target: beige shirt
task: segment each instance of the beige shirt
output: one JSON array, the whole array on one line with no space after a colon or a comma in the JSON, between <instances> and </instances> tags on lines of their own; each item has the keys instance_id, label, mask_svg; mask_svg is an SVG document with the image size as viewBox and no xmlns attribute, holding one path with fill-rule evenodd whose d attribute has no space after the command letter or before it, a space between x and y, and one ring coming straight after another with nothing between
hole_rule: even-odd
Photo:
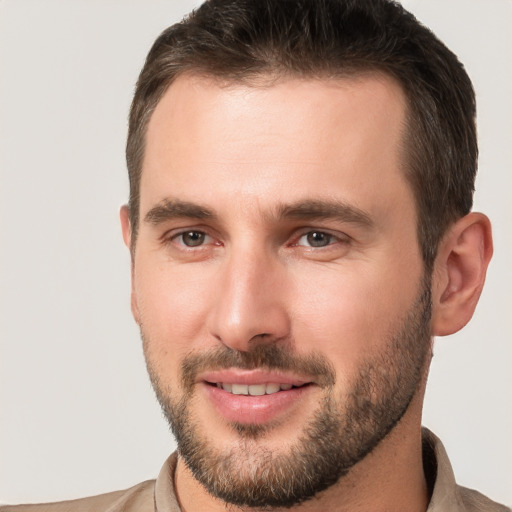
<instances>
[{"instance_id":1,"label":"beige shirt","mask_svg":"<svg viewBox=\"0 0 512 512\"><path fill-rule=\"evenodd\" d=\"M157 479L143 482L126 490L118 491L92 497L55 503L11 506L0 506L0 512L161 512L180 512L180 508L177 500L173 482L177 459L177 454L173 453L168 459L161 470ZM454 476L447 454L440 440L427 429L423 429L423 447L426 477L433 489L430 503L426 512L512 512L509 508L494 502L478 492L457 485Z\"/></svg>"}]
</instances>

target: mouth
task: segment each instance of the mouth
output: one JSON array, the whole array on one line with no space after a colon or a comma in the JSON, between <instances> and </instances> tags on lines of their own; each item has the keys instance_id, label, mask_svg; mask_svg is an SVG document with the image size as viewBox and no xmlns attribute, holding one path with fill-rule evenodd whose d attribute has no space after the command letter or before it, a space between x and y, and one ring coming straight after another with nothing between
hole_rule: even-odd
<instances>
[{"instance_id":1,"label":"mouth","mask_svg":"<svg viewBox=\"0 0 512 512\"><path fill-rule=\"evenodd\" d=\"M207 382L207 384L214 386L234 395L256 396L271 395L283 391L288 391L295 388L303 387L309 385L308 383L297 385L293 385L289 383L276 383L272 382L259 384L227 383L223 383L219 382L215 383L211 383Z\"/></svg>"},{"instance_id":2,"label":"mouth","mask_svg":"<svg viewBox=\"0 0 512 512\"><path fill-rule=\"evenodd\" d=\"M256 370L238 370L234 369L214 372L202 376L198 383L208 401L213 407L215 413L229 423L252 424L264 424L287 414L292 414L317 387L314 382L298 377L282 374Z\"/></svg>"}]
</instances>

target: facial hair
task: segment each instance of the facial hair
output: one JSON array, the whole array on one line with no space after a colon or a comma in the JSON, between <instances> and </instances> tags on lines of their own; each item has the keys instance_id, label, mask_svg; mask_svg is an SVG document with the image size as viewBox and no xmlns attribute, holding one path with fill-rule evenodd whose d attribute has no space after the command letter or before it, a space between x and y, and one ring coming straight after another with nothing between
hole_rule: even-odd
<instances>
[{"instance_id":1,"label":"facial hair","mask_svg":"<svg viewBox=\"0 0 512 512\"><path fill-rule=\"evenodd\" d=\"M147 349L151 342L145 335L142 328L147 366L155 392L177 441L178 452L194 476L212 496L239 507L269 508L278 507L289 508L309 499L338 482L355 464L363 459L390 433L406 412L421 383L431 346L430 324L431 314L431 300L430 283L424 282L417 299L394 332L388 334L384 349L368 358L360 367L351 390L335 393L336 374L327 357L316 352L308 356L298 355L282 343L267 344L263 342L248 352L240 352L221 346L212 351L189 354L181 363L181 392L163 386ZM224 451L214 446L204 435L208 427L199 423L193 413L196 376L202 371L227 368L281 370L312 376L323 391L323 398L316 412L299 434L297 439L286 452L277 452L265 446L265 436L271 426L238 424L231 425L240 438L236 446Z\"/></svg>"}]
</instances>

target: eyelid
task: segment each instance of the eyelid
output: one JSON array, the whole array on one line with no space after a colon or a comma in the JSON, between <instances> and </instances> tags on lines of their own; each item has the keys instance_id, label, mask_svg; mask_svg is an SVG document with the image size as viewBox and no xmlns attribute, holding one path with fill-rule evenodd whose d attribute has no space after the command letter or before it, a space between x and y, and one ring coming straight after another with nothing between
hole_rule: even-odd
<instances>
[{"instance_id":1,"label":"eyelid","mask_svg":"<svg viewBox=\"0 0 512 512\"><path fill-rule=\"evenodd\" d=\"M172 241L176 240L180 240L180 244L188 249L195 249L209 245L213 239L209 234L202 231L196 230L186 230L186 231L173 235L171 238ZM196 246L192 245L190 246L184 243L183 237L189 233L193 233L203 235L202 243Z\"/></svg>"},{"instance_id":2,"label":"eyelid","mask_svg":"<svg viewBox=\"0 0 512 512\"><path fill-rule=\"evenodd\" d=\"M327 249L331 246L337 245L337 243L348 243L353 239L344 232L327 228L320 228L311 226L307 226L295 230L295 233L290 237L291 241L285 245L317 250ZM198 226L189 226L191 225L169 229L159 237L159 241L164 245L175 244L176 239L185 234L191 232L195 232L202 233L212 240L195 247L187 246L183 243L176 244L182 248L196 250L212 244L217 245L224 245L219 239L219 234L213 231L210 227L202 225ZM332 237L334 240L324 247L314 247L298 243L300 239L308 234L313 232L322 233Z\"/></svg>"},{"instance_id":3,"label":"eyelid","mask_svg":"<svg viewBox=\"0 0 512 512\"><path fill-rule=\"evenodd\" d=\"M337 243L348 243L351 241L351 237L345 233L325 228L321 228L307 227L308 228L303 228L293 237L293 241L291 245L299 247L304 247L317 250L321 249L325 249ZM321 233L333 238L335 243L330 243L325 246L321 247L315 247L299 244L299 240L310 233Z\"/></svg>"},{"instance_id":4,"label":"eyelid","mask_svg":"<svg viewBox=\"0 0 512 512\"><path fill-rule=\"evenodd\" d=\"M211 230L203 226L185 226L187 227L174 228L167 231L159 237L160 242L164 245L174 244L187 250L197 250L212 244L217 238L214 234L211 233ZM206 239L212 239L198 246L188 246L183 243L177 243L176 240L185 234L192 232L204 234Z\"/></svg>"}]
</instances>

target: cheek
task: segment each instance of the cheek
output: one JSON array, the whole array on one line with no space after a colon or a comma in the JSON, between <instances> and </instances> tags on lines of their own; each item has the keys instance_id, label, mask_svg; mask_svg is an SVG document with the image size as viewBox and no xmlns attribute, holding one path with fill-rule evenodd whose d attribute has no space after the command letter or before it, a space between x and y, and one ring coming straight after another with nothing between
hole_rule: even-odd
<instances>
[{"instance_id":1,"label":"cheek","mask_svg":"<svg viewBox=\"0 0 512 512\"><path fill-rule=\"evenodd\" d=\"M317 350L330 360L335 367L339 378L349 378L371 354L384 350L391 334L397 330L416 297L419 279L410 278L401 282L398 271L390 269L386 272L365 270L345 272L340 268L330 272L322 272L317 274L308 281L298 280L295 289L295 299L292 313L294 330L293 336L299 351Z\"/></svg>"},{"instance_id":2,"label":"cheek","mask_svg":"<svg viewBox=\"0 0 512 512\"><path fill-rule=\"evenodd\" d=\"M203 338L205 312L207 310L206 297L210 294L203 284L208 281L198 272L188 272L179 268L172 271L167 268L162 268L157 264L139 264L134 279L134 288L140 316L141 326L145 339L147 356L160 367L175 368L186 354L195 348Z\"/></svg>"}]
</instances>

